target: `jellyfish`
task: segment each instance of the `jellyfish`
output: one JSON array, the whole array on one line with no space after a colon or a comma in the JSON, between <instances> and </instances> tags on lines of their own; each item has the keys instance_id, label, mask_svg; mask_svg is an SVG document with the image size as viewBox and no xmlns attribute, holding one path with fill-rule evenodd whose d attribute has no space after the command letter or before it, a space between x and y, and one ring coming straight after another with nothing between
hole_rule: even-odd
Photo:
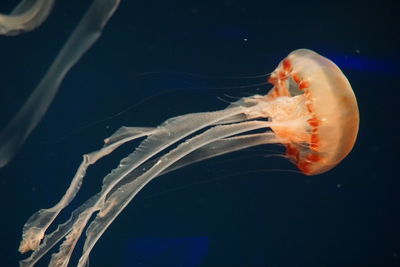
<instances>
[{"instance_id":1,"label":"jellyfish","mask_svg":"<svg viewBox=\"0 0 400 267\"><path fill-rule=\"evenodd\" d=\"M5 166L15 155L45 114L57 93L61 83L68 72L79 60L84 54L96 41L100 37L102 30L118 6L120 1L118 0L95 0L58 54L46 73L32 93L21 108L9 122L0 133L0 168ZM42 23L50 11L53 4L54 0L23 0L8 17L0 14L0 34L17 34L24 30L30 30Z\"/></svg>"},{"instance_id":2,"label":"jellyfish","mask_svg":"<svg viewBox=\"0 0 400 267\"><path fill-rule=\"evenodd\" d=\"M153 179L169 172L199 161L242 149L264 144L283 144L286 148L285 157L295 164L304 175L315 175L328 171L340 163L353 148L358 133L359 117L357 102L349 81L338 67L330 60L308 49L299 49L290 53L269 76L269 81L274 86L267 94L249 96L232 103L223 110L182 115L167 120L157 127L122 127L111 136L105 139L104 145L101 149L84 155L82 161L65 194L54 207L40 210L31 217L24 226L22 238L19 249L21 253L33 250L31 256L20 262L20 266L32 266L55 245L62 241L58 251L52 255L49 266L67 266L77 243L86 227L86 237L78 266L86 266L90 252L101 236L120 213L132 200L141 189ZM137 138L144 138L133 152L121 160L118 166L104 177L100 191L75 209L67 221L59 225L53 232L46 234L47 229L63 208L69 204L79 190L88 167L99 159L111 153L118 147Z\"/></svg>"}]
</instances>

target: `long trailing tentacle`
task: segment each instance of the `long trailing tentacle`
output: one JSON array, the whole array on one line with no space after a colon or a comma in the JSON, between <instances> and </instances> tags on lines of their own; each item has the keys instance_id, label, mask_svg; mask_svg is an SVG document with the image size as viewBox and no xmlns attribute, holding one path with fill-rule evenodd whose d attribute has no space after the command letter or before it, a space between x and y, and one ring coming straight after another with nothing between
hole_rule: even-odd
<instances>
[{"instance_id":1,"label":"long trailing tentacle","mask_svg":"<svg viewBox=\"0 0 400 267\"><path fill-rule=\"evenodd\" d=\"M22 107L15 115L0 133L0 168L5 166L16 154L25 141L46 113L58 90L62 81L68 72L79 60L83 55L97 40L100 36L103 28L113 14L119 4L120 0L95 0L67 41L44 76Z\"/></svg>"},{"instance_id":2,"label":"long trailing tentacle","mask_svg":"<svg viewBox=\"0 0 400 267\"><path fill-rule=\"evenodd\" d=\"M35 249L29 257L25 259L20 261L20 267L26 267L33 266L39 260L52 248L60 241L70 232L73 227L74 223L79 219L81 215L87 208L92 207L94 202L99 198L99 194L96 194L89 199L79 207L72 212L71 216L65 223L58 225L57 229L51 233L46 235L43 240L41 244Z\"/></svg>"},{"instance_id":3,"label":"long trailing tentacle","mask_svg":"<svg viewBox=\"0 0 400 267\"><path fill-rule=\"evenodd\" d=\"M286 141L278 138L271 132L265 132L263 133L236 136L217 140L201 147L185 156L159 174L162 175L178 169L190 164L223 154L263 144L282 143ZM100 195L99 193L89 199L74 211L69 219L64 223L58 226L56 230L50 234L46 235L43 241L37 249L26 259L20 262L21 267L32 266L52 248L63 238L70 233L74 225L80 219L80 214L89 209L99 199ZM110 193L110 195L120 188L124 184L131 182L151 168L160 158L156 158L143 164L128 175L122 184L116 185ZM107 139L120 142L122 140L127 137L127 133L132 132L137 132L136 128L121 127L113 136Z\"/></svg>"},{"instance_id":4,"label":"long trailing tentacle","mask_svg":"<svg viewBox=\"0 0 400 267\"><path fill-rule=\"evenodd\" d=\"M107 195L113 188L117 184L139 166L172 144L202 128L209 126L244 112L247 108L239 107L233 107L225 110L212 112L189 114L170 119L165 122L157 128L122 128L109 138L105 140L105 147L98 151L86 155L66 194L60 202L53 208L46 210L42 210L31 217L24 228L23 240L19 249L23 252L31 249L36 250L44 236L44 232L60 211L63 208L69 203L79 189L87 167L98 159L108 154L118 146L132 139L147 135L149 137L144 140L134 152L121 161L120 165L104 178L102 190L98 199L79 216L80 224L86 224L92 214L104 205L104 200ZM81 233L76 225L70 232L67 239L69 244L68 251L72 251L75 244Z\"/></svg>"},{"instance_id":5,"label":"long trailing tentacle","mask_svg":"<svg viewBox=\"0 0 400 267\"><path fill-rule=\"evenodd\" d=\"M90 207L83 211L79 221L76 221L66 239L60 247L60 251L52 257L52 260L49 266L62 266L69 260L69 256L72 252L77 241L81 235L83 228L88 222L93 213L104 207L106 197L119 182L144 163L171 145L191 134L206 127L228 118L244 112L246 109L242 107L234 107L228 109L212 112L198 113L188 114L169 119L159 126L136 148L134 152L129 155L120 162L119 166L106 176L103 180L102 189L100 193L100 198Z\"/></svg>"},{"instance_id":6,"label":"long trailing tentacle","mask_svg":"<svg viewBox=\"0 0 400 267\"><path fill-rule=\"evenodd\" d=\"M152 128L131 127L123 127L109 138L105 140L105 146L101 149L85 155L65 194L57 204L51 208L46 209L42 209L32 215L24 225L23 230L22 240L20 244L19 251L23 253L32 250L36 250L44 236L45 231L54 220L61 210L68 205L78 192L80 188L87 169L92 164L93 164L101 158L109 154L121 145L129 141L149 135L156 129Z\"/></svg>"},{"instance_id":7,"label":"long trailing tentacle","mask_svg":"<svg viewBox=\"0 0 400 267\"><path fill-rule=\"evenodd\" d=\"M112 222L141 189L150 181L176 162L192 152L206 145L225 137L234 135L257 129L269 127L270 123L262 121L249 121L235 124L213 126L214 127L182 143L159 159L152 167L143 174L132 181L122 186L112 193L107 199L104 206L100 210L96 217L89 226L86 232L87 235L82 256L77 267L83 267L87 262L90 251L100 237Z\"/></svg>"}]
</instances>

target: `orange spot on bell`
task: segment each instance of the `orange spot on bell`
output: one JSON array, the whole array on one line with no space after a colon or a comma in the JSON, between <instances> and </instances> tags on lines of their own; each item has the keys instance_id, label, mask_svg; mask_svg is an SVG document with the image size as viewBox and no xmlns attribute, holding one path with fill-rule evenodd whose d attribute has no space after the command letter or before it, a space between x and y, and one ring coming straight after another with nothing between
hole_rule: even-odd
<instances>
[{"instance_id":1,"label":"orange spot on bell","mask_svg":"<svg viewBox=\"0 0 400 267\"><path fill-rule=\"evenodd\" d=\"M312 117L312 118L308 120L308 122L310 125L310 126L314 127L318 127L320 125L321 121L315 117Z\"/></svg>"},{"instance_id":2,"label":"orange spot on bell","mask_svg":"<svg viewBox=\"0 0 400 267\"><path fill-rule=\"evenodd\" d=\"M315 151L318 151L319 149L319 144L310 144L310 148Z\"/></svg>"},{"instance_id":3,"label":"orange spot on bell","mask_svg":"<svg viewBox=\"0 0 400 267\"><path fill-rule=\"evenodd\" d=\"M311 137L311 143L319 143L320 139L319 141L319 138L317 134L312 134Z\"/></svg>"},{"instance_id":4,"label":"orange spot on bell","mask_svg":"<svg viewBox=\"0 0 400 267\"><path fill-rule=\"evenodd\" d=\"M304 80L300 82L299 85L299 90L304 90L304 89L309 87L309 82L308 81L304 81Z\"/></svg>"},{"instance_id":5,"label":"orange spot on bell","mask_svg":"<svg viewBox=\"0 0 400 267\"><path fill-rule=\"evenodd\" d=\"M283 69L288 72L290 72L292 69L292 65L289 59L285 58L282 63L283 65Z\"/></svg>"}]
</instances>

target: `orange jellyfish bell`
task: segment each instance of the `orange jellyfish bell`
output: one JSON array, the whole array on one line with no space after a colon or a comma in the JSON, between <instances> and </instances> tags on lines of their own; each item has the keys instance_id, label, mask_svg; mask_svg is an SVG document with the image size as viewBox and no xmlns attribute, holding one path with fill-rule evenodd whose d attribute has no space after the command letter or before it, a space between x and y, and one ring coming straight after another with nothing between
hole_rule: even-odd
<instances>
[{"instance_id":1,"label":"orange jellyfish bell","mask_svg":"<svg viewBox=\"0 0 400 267\"><path fill-rule=\"evenodd\" d=\"M270 76L269 80L274 86L268 94L268 98L288 97L301 96L302 107L298 106L295 112L306 113L305 129L300 132L284 126L271 126L272 130L280 137L291 140L286 146L286 154L304 174L311 175L318 174L330 170L340 162L351 150L355 142L359 125L359 113L356 99L350 84L340 69L330 60L310 50L300 49L292 52L282 61Z\"/></svg>"}]
</instances>

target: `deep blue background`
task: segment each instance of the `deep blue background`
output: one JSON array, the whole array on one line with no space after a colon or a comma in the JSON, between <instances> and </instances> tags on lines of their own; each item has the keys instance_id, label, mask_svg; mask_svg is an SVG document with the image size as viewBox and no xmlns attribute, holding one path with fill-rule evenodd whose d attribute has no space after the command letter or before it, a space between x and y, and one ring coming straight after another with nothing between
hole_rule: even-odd
<instances>
[{"instance_id":1,"label":"deep blue background","mask_svg":"<svg viewBox=\"0 0 400 267\"><path fill-rule=\"evenodd\" d=\"M53 205L65 191L84 153L98 149L104 139L121 126L154 126L170 117L189 112L218 110L227 105L217 97L234 96L267 92L270 85L221 90L215 88L264 82L264 78L254 79L233 79L229 78L270 73L282 58L296 48L308 48L330 58L340 66L350 81L358 99L361 120L358 140L351 154L332 171L312 178L282 170L294 169L288 162L267 157L271 147L256 148L199 163L156 180L146 187L105 233L94 249L90 259L90 266L400 266L399 169L399 148L398 144L400 55L399 19L395 1L342 1L264 1L232 0L198 1L124 0L107 26L101 38L66 77L54 102L44 118L12 163L0 171L0 266L16 266L20 256L17 251L22 227L28 217L38 209ZM0 37L0 128L4 126L33 90L91 1L57 1L54 11L45 24L36 31L16 37ZM133 146L122 149L90 170L75 205L98 191L102 179ZM0 12L7 12L19 1L1 0ZM122 115L112 116L128 108ZM46 260L37 265L46 266ZM223 75L225 79L212 79Z\"/></svg>"}]
</instances>

